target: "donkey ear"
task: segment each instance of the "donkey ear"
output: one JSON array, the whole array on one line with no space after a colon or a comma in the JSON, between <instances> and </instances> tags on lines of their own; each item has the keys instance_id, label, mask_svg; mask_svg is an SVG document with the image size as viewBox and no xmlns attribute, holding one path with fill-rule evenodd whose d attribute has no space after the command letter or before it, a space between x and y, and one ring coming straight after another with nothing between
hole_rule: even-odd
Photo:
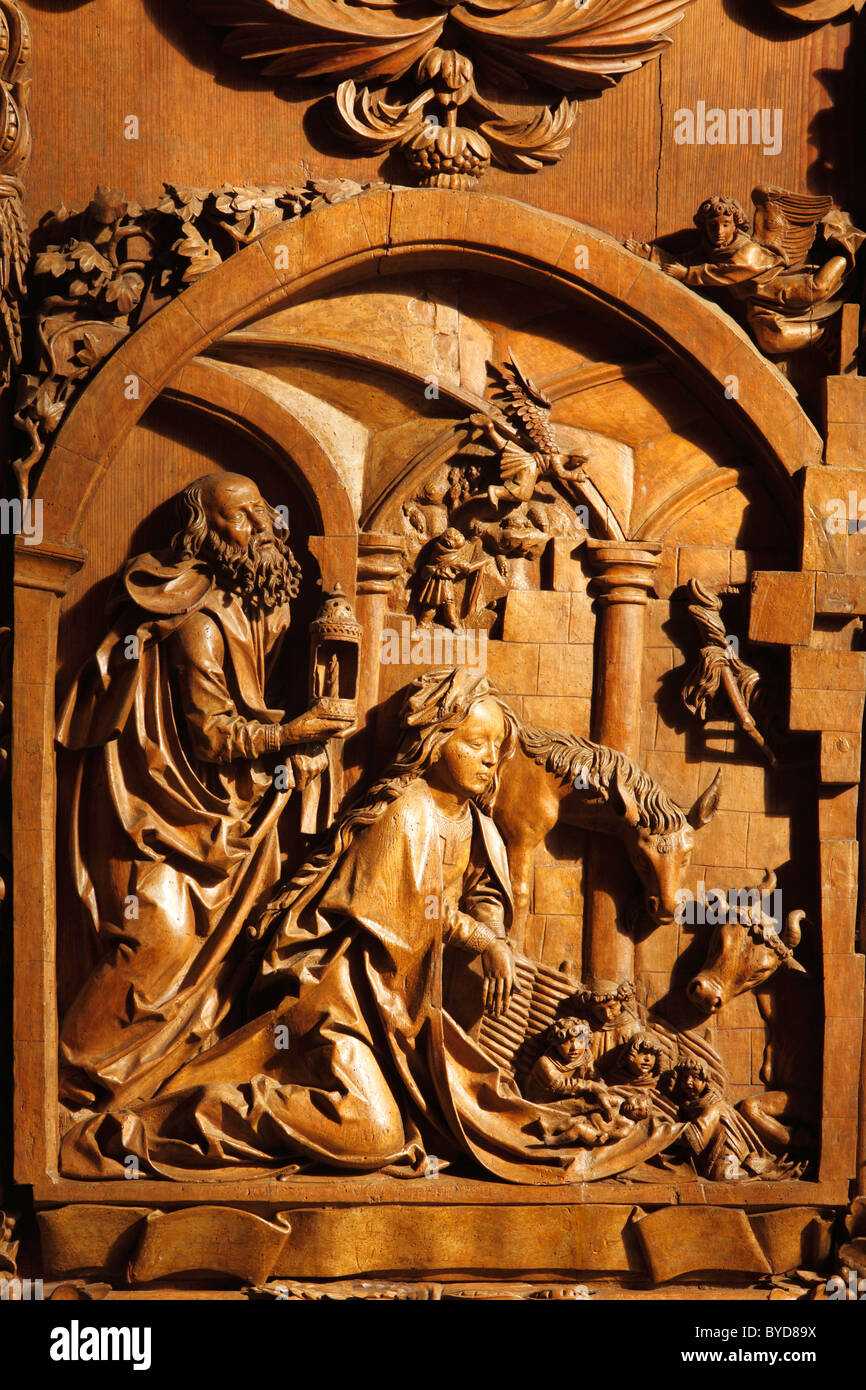
<instances>
[{"instance_id":1,"label":"donkey ear","mask_svg":"<svg viewBox=\"0 0 866 1390\"><path fill-rule=\"evenodd\" d=\"M610 803L619 818L624 819L626 823L632 826L637 825L639 818L639 809L635 798L631 791L624 787L618 774L612 782L610 790Z\"/></svg>"},{"instance_id":2,"label":"donkey ear","mask_svg":"<svg viewBox=\"0 0 866 1390\"><path fill-rule=\"evenodd\" d=\"M718 809L720 800L721 772L719 768L712 782L697 799L687 814L688 823L694 828L698 829L707 824L713 817Z\"/></svg>"}]
</instances>

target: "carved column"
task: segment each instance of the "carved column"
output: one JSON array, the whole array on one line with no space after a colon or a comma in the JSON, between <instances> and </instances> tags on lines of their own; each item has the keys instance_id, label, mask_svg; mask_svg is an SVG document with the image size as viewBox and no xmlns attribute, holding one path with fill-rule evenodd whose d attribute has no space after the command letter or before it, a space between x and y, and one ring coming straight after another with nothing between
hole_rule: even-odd
<instances>
[{"instance_id":1,"label":"carved column","mask_svg":"<svg viewBox=\"0 0 866 1390\"><path fill-rule=\"evenodd\" d=\"M596 572L598 597L592 737L637 759L639 753L642 675L646 605L653 588L654 573L659 563L660 544L649 542L588 540L589 553ZM590 840L587 909L584 933L584 973L618 982L634 977L634 943L623 922L621 892L625 876L624 850L613 838L601 835Z\"/></svg>"},{"instance_id":2,"label":"carved column","mask_svg":"<svg viewBox=\"0 0 866 1390\"><path fill-rule=\"evenodd\" d=\"M19 538L15 547L15 562L12 773L14 808L12 834L15 871L13 892L15 997L13 1023L15 1102L15 1180L27 1184L43 1178L56 1162L57 1146L57 1027L55 945L56 922L56 871L55 680L60 602L70 579L86 560L86 552L78 546L47 542L30 546Z\"/></svg>"}]
</instances>

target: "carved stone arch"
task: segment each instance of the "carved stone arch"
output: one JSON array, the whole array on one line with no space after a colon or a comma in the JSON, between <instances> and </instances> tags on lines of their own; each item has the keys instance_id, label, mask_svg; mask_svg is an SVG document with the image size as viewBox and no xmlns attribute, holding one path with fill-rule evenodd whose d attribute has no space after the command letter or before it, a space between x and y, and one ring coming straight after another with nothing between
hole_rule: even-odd
<instances>
[{"instance_id":1,"label":"carved stone arch","mask_svg":"<svg viewBox=\"0 0 866 1390\"><path fill-rule=\"evenodd\" d=\"M286 305L385 275L455 266L557 291L565 304L598 309L645 335L649 350L664 353L705 400L716 402L783 494L792 497L791 477L805 465L820 462L822 443L786 382L764 359L733 321L601 233L563 217L482 193L463 194L441 189L380 189L336 205L324 204L273 229L201 279L139 328L103 366L68 414L45 463L36 496L43 502L44 534L40 545L16 544L15 630L28 636L17 648L14 667L12 781L16 809L14 906L16 967L16 1180L33 1184L37 1197L56 1196L57 1109L45 1099L58 1094L55 993L55 842L54 683L60 598L71 574L86 560L79 539L84 516L121 444L147 409L193 362L233 329ZM341 504L331 498L342 526L349 526ZM724 397L730 377L737 378L737 395ZM19 991L24 974L35 987Z\"/></svg>"},{"instance_id":2,"label":"carved stone arch","mask_svg":"<svg viewBox=\"0 0 866 1390\"><path fill-rule=\"evenodd\" d=\"M305 425L263 389L247 381L240 381L221 364L200 356L187 364L165 388L165 397L218 416L254 438L291 470L306 496L323 534L336 537L353 537L357 530L354 514L345 484L328 454Z\"/></svg>"},{"instance_id":3,"label":"carved stone arch","mask_svg":"<svg viewBox=\"0 0 866 1390\"><path fill-rule=\"evenodd\" d=\"M730 468L718 468L707 470L686 486L674 492L648 517L641 524L634 536L634 540L663 541L670 530L695 507L738 486L739 476L737 470Z\"/></svg>"},{"instance_id":4,"label":"carved stone arch","mask_svg":"<svg viewBox=\"0 0 866 1390\"><path fill-rule=\"evenodd\" d=\"M48 456L38 491L45 504L47 542L73 542L90 497L110 458L137 419L182 366L232 329L286 302L323 293L374 276L455 263L531 284L553 285L584 307L594 302L645 332L656 346L664 348L706 395L723 402L757 453L782 480L821 458L822 442L784 378L762 356L732 320L600 232L553 214L488 195L435 189L374 190L341 204L316 207L307 215L277 227L206 276L152 318L117 350L70 412ZM138 399L128 400L123 388L131 375L138 379ZM725 399L727 384L736 377L737 396Z\"/></svg>"}]
</instances>

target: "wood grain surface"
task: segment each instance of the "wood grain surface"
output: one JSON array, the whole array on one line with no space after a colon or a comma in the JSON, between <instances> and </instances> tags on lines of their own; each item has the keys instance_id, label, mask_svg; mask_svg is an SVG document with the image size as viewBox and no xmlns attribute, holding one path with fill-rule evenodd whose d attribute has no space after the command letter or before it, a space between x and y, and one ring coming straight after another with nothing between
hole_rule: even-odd
<instances>
[{"instance_id":1,"label":"wood grain surface","mask_svg":"<svg viewBox=\"0 0 866 1390\"><path fill-rule=\"evenodd\" d=\"M860 208L855 171L863 150L856 84L849 79L861 64L866 26L850 20L807 30L746 0L700 0L673 31L674 43L660 58L624 78L615 89L581 102L573 145L560 165L532 177L490 170L482 188L585 221L616 236L655 237L689 226L697 203L710 192L724 190L746 200L753 185L762 182L830 194L856 216ZM358 158L325 129L320 107L327 91L260 76L249 66L220 52L220 35L174 0L27 0L34 45L32 112L36 152L29 177L28 209L34 223L49 209L86 201L101 181L143 201L156 197L164 180L211 187L223 182L292 183L310 176L409 181L400 157ZM709 107L782 109L782 150L775 157L754 146L677 145L673 138L675 110L702 101ZM139 117L139 140L124 139L124 117Z\"/></svg>"}]
</instances>

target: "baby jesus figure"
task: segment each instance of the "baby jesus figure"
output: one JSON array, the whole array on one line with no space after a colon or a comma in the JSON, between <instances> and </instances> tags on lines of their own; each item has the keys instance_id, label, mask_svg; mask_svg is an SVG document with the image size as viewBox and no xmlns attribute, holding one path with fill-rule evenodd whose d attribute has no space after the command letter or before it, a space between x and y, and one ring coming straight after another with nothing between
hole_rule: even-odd
<instances>
[{"instance_id":1,"label":"baby jesus figure","mask_svg":"<svg viewBox=\"0 0 866 1390\"><path fill-rule=\"evenodd\" d=\"M561 1119L545 1120L542 1126L546 1143L552 1145L578 1144L590 1148L612 1142L628 1134L635 1121L649 1118L650 1104L643 1096L619 1094L609 1090L605 1083L594 1078L590 1027L585 1020L572 1017L556 1019L548 1031L548 1045L535 1062L525 1086L526 1097L537 1103L555 1104L569 1112Z\"/></svg>"}]
</instances>

